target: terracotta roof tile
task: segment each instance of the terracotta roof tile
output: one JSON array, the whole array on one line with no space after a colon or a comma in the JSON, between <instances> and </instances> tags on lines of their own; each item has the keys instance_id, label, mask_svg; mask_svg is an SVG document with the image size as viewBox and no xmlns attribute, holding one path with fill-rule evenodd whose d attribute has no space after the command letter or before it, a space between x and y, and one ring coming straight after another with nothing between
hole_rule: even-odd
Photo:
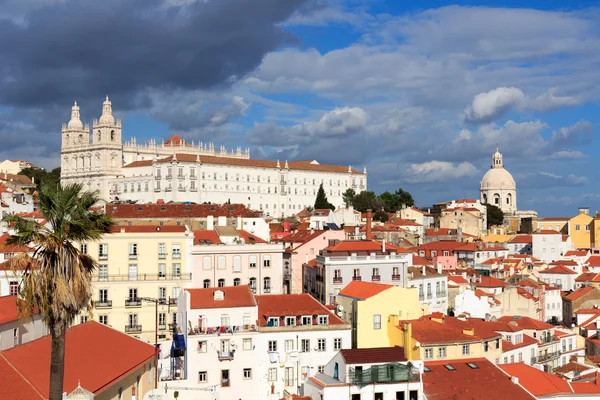
<instances>
[{"instance_id":1,"label":"terracotta roof tile","mask_svg":"<svg viewBox=\"0 0 600 400\"><path fill-rule=\"evenodd\" d=\"M255 299L248 285L242 285L238 286L233 286L214 288L201 288L185 289L190 295L190 309L209 309L220 308L224 309L228 308L251 307L256 305ZM223 300L215 300L215 292L222 291L223 293Z\"/></svg>"},{"instance_id":2,"label":"terracotta roof tile","mask_svg":"<svg viewBox=\"0 0 600 400\"><path fill-rule=\"evenodd\" d=\"M514 322L520 327L524 329L533 330L542 330L554 328L554 326L550 324L528 317L524 316L503 316L499 318L500 321L509 322Z\"/></svg>"},{"instance_id":3,"label":"terracotta roof tile","mask_svg":"<svg viewBox=\"0 0 600 400\"><path fill-rule=\"evenodd\" d=\"M539 230L532 233L533 234L555 234L559 235L562 233L555 230Z\"/></svg>"},{"instance_id":4,"label":"terracotta roof tile","mask_svg":"<svg viewBox=\"0 0 600 400\"><path fill-rule=\"evenodd\" d=\"M431 261L427 260L427 259L415 254L413 254L413 265L416 266L432 266L433 264Z\"/></svg>"},{"instance_id":5,"label":"terracotta roof tile","mask_svg":"<svg viewBox=\"0 0 600 400\"><path fill-rule=\"evenodd\" d=\"M586 250L569 250L563 255L566 257L582 257L586 256L589 252Z\"/></svg>"},{"instance_id":6,"label":"terracotta roof tile","mask_svg":"<svg viewBox=\"0 0 600 400\"><path fill-rule=\"evenodd\" d=\"M245 243L267 243L266 241L259 237L251 233L244 230L238 230L238 233L241 239L243 239Z\"/></svg>"},{"instance_id":7,"label":"terracotta roof tile","mask_svg":"<svg viewBox=\"0 0 600 400\"><path fill-rule=\"evenodd\" d=\"M302 294L289 294L269 295L255 296L258 304L259 326L264 327L268 326L268 317L303 316L309 316L328 315L328 325L343 325L347 324L309 294L304 293Z\"/></svg>"},{"instance_id":8,"label":"terracotta roof tile","mask_svg":"<svg viewBox=\"0 0 600 400\"><path fill-rule=\"evenodd\" d=\"M367 252L372 251L376 252L382 250L383 245L381 241L371 240L348 240L342 241L334 245L326 247L324 251L335 253L338 252ZM394 251L397 253L413 253L410 250L400 247L389 244L385 244L386 252Z\"/></svg>"},{"instance_id":9,"label":"terracotta roof tile","mask_svg":"<svg viewBox=\"0 0 600 400\"><path fill-rule=\"evenodd\" d=\"M594 288L590 286L587 286L580 288L568 294L563 296L563 298L572 301L574 301L580 298L590 292L594 290Z\"/></svg>"},{"instance_id":10,"label":"terracotta roof tile","mask_svg":"<svg viewBox=\"0 0 600 400\"><path fill-rule=\"evenodd\" d=\"M209 244L222 244L222 243L216 231L212 230L193 230L194 238L194 245Z\"/></svg>"},{"instance_id":11,"label":"terracotta roof tile","mask_svg":"<svg viewBox=\"0 0 600 400\"><path fill-rule=\"evenodd\" d=\"M7 233L0 236L0 253L30 253L34 251L34 249L30 247L26 246L16 245L7 245L6 242L10 238L10 234Z\"/></svg>"},{"instance_id":12,"label":"terracotta roof tile","mask_svg":"<svg viewBox=\"0 0 600 400\"><path fill-rule=\"evenodd\" d=\"M577 274L573 270L566 267L562 265L559 265L554 267L545 270L539 271L539 273L548 274Z\"/></svg>"},{"instance_id":13,"label":"terracotta roof tile","mask_svg":"<svg viewBox=\"0 0 600 400\"><path fill-rule=\"evenodd\" d=\"M8 296L0 296L0 324L19 320L24 317L19 313L17 302L23 302L15 296L6 295Z\"/></svg>"},{"instance_id":14,"label":"terracotta roof tile","mask_svg":"<svg viewBox=\"0 0 600 400\"><path fill-rule=\"evenodd\" d=\"M547 373L525 364L522 363L504 364L498 366L511 376L518 377L520 384L528 391L537 397L566 394L589 393L596 393L600 394L600 387L592 383L576 383L574 382L570 384L559 376Z\"/></svg>"},{"instance_id":15,"label":"terracotta roof tile","mask_svg":"<svg viewBox=\"0 0 600 400\"><path fill-rule=\"evenodd\" d=\"M508 243L517 244L523 244L532 243L532 236L530 235L516 235L508 241Z\"/></svg>"},{"instance_id":16,"label":"terracotta roof tile","mask_svg":"<svg viewBox=\"0 0 600 400\"><path fill-rule=\"evenodd\" d=\"M160 226L160 225L116 225L111 227L111 233L151 233L155 234L160 233L169 233L186 232L186 226L168 225Z\"/></svg>"},{"instance_id":17,"label":"terracotta roof tile","mask_svg":"<svg viewBox=\"0 0 600 400\"><path fill-rule=\"evenodd\" d=\"M47 399L35 387L6 359L2 353L0 353L0 398L15 400Z\"/></svg>"},{"instance_id":18,"label":"terracotta roof tile","mask_svg":"<svg viewBox=\"0 0 600 400\"><path fill-rule=\"evenodd\" d=\"M480 336L463 333L463 330L451 325L434 321L423 316L422 318L415 320L400 321L398 329L403 329L403 323L410 323L412 326L412 336L424 345L428 345L440 343L454 343L480 341L481 340ZM499 334L495 336L500 336Z\"/></svg>"},{"instance_id":19,"label":"terracotta roof tile","mask_svg":"<svg viewBox=\"0 0 600 400\"><path fill-rule=\"evenodd\" d=\"M592 272L585 272L587 273L583 273L576 278L575 280L578 282L600 282L600 273Z\"/></svg>"},{"instance_id":20,"label":"terracotta roof tile","mask_svg":"<svg viewBox=\"0 0 600 400\"><path fill-rule=\"evenodd\" d=\"M407 361L403 347L394 346L396 347L369 348L351 349L342 349L341 353L347 364L368 364L387 363Z\"/></svg>"},{"instance_id":21,"label":"terracotta roof tile","mask_svg":"<svg viewBox=\"0 0 600 400\"><path fill-rule=\"evenodd\" d=\"M152 219L195 218L205 218L209 216L224 216L230 218L234 218L240 216L246 218L256 218L260 216L259 212L248 209L245 205L239 204L228 204L224 205L208 204L106 204L106 214L111 217L117 219Z\"/></svg>"},{"instance_id":22,"label":"terracotta roof tile","mask_svg":"<svg viewBox=\"0 0 600 400\"><path fill-rule=\"evenodd\" d=\"M72 327L66 332L65 355L64 391L69 393L76 389L79 381L82 387L96 394L100 393L117 382L137 368L154 359L156 351L153 345L141 341L94 321ZM51 339L49 335L2 352L3 357L39 392L47 399L49 392L49 380Z\"/></svg>"},{"instance_id":23,"label":"terracotta roof tile","mask_svg":"<svg viewBox=\"0 0 600 400\"><path fill-rule=\"evenodd\" d=\"M451 282L458 284L469 284L469 281L468 281L460 275L448 275L448 281Z\"/></svg>"},{"instance_id":24,"label":"terracotta roof tile","mask_svg":"<svg viewBox=\"0 0 600 400\"><path fill-rule=\"evenodd\" d=\"M573 260L558 260L550 263L547 265L555 265L572 266L578 266L579 264Z\"/></svg>"},{"instance_id":25,"label":"terracotta roof tile","mask_svg":"<svg viewBox=\"0 0 600 400\"><path fill-rule=\"evenodd\" d=\"M503 352L504 352L524 347L535 344L537 345L538 344L538 340L525 334L523 334L523 339L521 343L516 343L510 342L503 340L502 344L502 348Z\"/></svg>"},{"instance_id":26,"label":"terracotta roof tile","mask_svg":"<svg viewBox=\"0 0 600 400\"><path fill-rule=\"evenodd\" d=\"M429 371L424 372L422 376L424 392L428 400L454 400L458 399L481 400L489 400L498 398L497 394L501 393L503 398L514 400L532 400L536 398L518 385L514 384L509 377L495 365L485 358L474 358L470 359L433 361L423 363ZM445 365L450 365L454 368L450 371ZM467 363L473 364L476 368L471 368Z\"/></svg>"},{"instance_id":27,"label":"terracotta roof tile","mask_svg":"<svg viewBox=\"0 0 600 400\"><path fill-rule=\"evenodd\" d=\"M493 277L489 276L483 276L479 277L477 282L474 284L478 287L502 287L507 286L505 282Z\"/></svg>"},{"instance_id":28,"label":"terracotta roof tile","mask_svg":"<svg viewBox=\"0 0 600 400\"><path fill-rule=\"evenodd\" d=\"M600 255L591 255L586 261L586 262L589 266L596 267L600 267Z\"/></svg>"},{"instance_id":29,"label":"terracotta roof tile","mask_svg":"<svg viewBox=\"0 0 600 400\"><path fill-rule=\"evenodd\" d=\"M360 299L364 300L374 296L390 288L395 287L392 285L382 284L370 282L356 281L352 281L343 288L339 295Z\"/></svg>"}]
</instances>

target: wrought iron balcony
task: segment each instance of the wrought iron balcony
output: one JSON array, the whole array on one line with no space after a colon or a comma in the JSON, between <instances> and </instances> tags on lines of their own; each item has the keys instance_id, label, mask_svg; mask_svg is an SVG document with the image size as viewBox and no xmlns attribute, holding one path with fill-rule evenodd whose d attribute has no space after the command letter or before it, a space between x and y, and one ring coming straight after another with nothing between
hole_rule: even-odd
<instances>
[{"instance_id":1,"label":"wrought iron balcony","mask_svg":"<svg viewBox=\"0 0 600 400\"><path fill-rule=\"evenodd\" d=\"M393 274L392 276L392 280L394 281L398 281L401 280L401 275Z\"/></svg>"},{"instance_id":2,"label":"wrought iron balcony","mask_svg":"<svg viewBox=\"0 0 600 400\"><path fill-rule=\"evenodd\" d=\"M165 324L160 324L159 322L158 326L159 330L165 330L167 329L167 325Z\"/></svg>"},{"instance_id":3,"label":"wrought iron balcony","mask_svg":"<svg viewBox=\"0 0 600 400\"><path fill-rule=\"evenodd\" d=\"M542 363L554 360L560 356L560 352L556 351L557 352L549 352L541 355L537 355L539 356L535 358L537 363Z\"/></svg>"},{"instance_id":4,"label":"wrought iron balcony","mask_svg":"<svg viewBox=\"0 0 600 400\"><path fill-rule=\"evenodd\" d=\"M380 275L373 275L372 277L372 281L375 282L380 281L381 279Z\"/></svg>"},{"instance_id":5,"label":"wrought iron balcony","mask_svg":"<svg viewBox=\"0 0 600 400\"><path fill-rule=\"evenodd\" d=\"M168 280L191 280L191 273L171 274L165 274L161 273L155 274L139 274L134 278L127 275L104 275L96 277L92 277L94 281L113 281L117 282L138 281Z\"/></svg>"},{"instance_id":6,"label":"wrought iron balcony","mask_svg":"<svg viewBox=\"0 0 600 400\"><path fill-rule=\"evenodd\" d=\"M341 277L333 277L333 283L343 283L343 278Z\"/></svg>"},{"instance_id":7,"label":"wrought iron balcony","mask_svg":"<svg viewBox=\"0 0 600 400\"><path fill-rule=\"evenodd\" d=\"M217 352L219 361L230 361L234 359L234 353L233 351L225 352L219 351Z\"/></svg>"},{"instance_id":8,"label":"wrought iron balcony","mask_svg":"<svg viewBox=\"0 0 600 400\"><path fill-rule=\"evenodd\" d=\"M128 307L138 307L142 305L142 300L139 298L126 298L125 301L125 306Z\"/></svg>"},{"instance_id":9,"label":"wrought iron balcony","mask_svg":"<svg viewBox=\"0 0 600 400\"><path fill-rule=\"evenodd\" d=\"M353 275L352 280L357 281L361 281L362 279L362 277L360 276L354 276Z\"/></svg>"},{"instance_id":10,"label":"wrought iron balcony","mask_svg":"<svg viewBox=\"0 0 600 400\"><path fill-rule=\"evenodd\" d=\"M108 258L108 254L99 254L98 259L101 260L107 260Z\"/></svg>"},{"instance_id":11,"label":"wrought iron balcony","mask_svg":"<svg viewBox=\"0 0 600 400\"><path fill-rule=\"evenodd\" d=\"M125 332L128 333L138 333L142 331L142 325L126 325L125 328Z\"/></svg>"},{"instance_id":12,"label":"wrought iron balcony","mask_svg":"<svg viewBox=\"0 0 600 400\"><path fill-rule=\"evenodd\" d=\"M94 303L96 309L103 308L112 308L112 301L110 300L100 300Z\"/></svg>"}]
</instances>

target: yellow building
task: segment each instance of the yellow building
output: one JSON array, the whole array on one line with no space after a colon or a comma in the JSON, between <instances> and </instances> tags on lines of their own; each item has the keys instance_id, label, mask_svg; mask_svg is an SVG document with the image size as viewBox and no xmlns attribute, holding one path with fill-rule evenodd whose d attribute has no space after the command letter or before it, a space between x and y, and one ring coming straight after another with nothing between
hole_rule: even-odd
<instances>
[{"instance_id":1,"label":"yellow building","mask_svg":"<svg viewBox=\"0 0 600 400\"><path fill-rule=\"evenodd\" d=\"M386 326L388 319L391 315L398 315L406 319L418 318L428 313L428 306L424 305L424 311L419 300L417 288L402 288L391 285L357 281L352 281L335 297L343 319L352 326L352 348L391 347Z\"/></svg>"},{"instance_id":2,"label":"yellow building","mask_svg":"<svg viewBox=\"0 0 600 400\"><path fill-rule=\"evenodd\" d=\"M146 341L154 343L157 324L159 340L169 338L171 333L170 324L176 322L177 300L180 290L191 283L191 257L188 258L189 250L193 243L193 234L183 226L118 226L113 228L113 233L105 236L97 242L80 244L81 250L98 260L99 268L93 276L94 293L93 298L94 306L92 318L97 321ZM78 322L85 322L90 317L86 314L82 314Z\"/></svg>"},{"instance_id":3,"label":"yellow building","mask_svg":"<svg viewBox=\"0 0 600 400\"><path fill-rule=\"evenodd\" d=\"M569 220L569 233L574 247L580 249L592 248L591 241L592 237L591 232L592 225L594 218L589 215L589 208L579 208L579 214Z\"/></svg>"},{"instance_id":4,"label":"yellow building","mask_svg":"<svg viewBox=\"0 0 600 400\"><path fill-rule=\"evenodd\" d=\"M396 316L389 317L388 326L388 333L391 346L399 346L403 347L408 360L455 360L484 357L495 363L499 363L502 352L502 335L492 330L485 330L475 333L475 328L468 326L466 328L445 323L445 317L439 313L413 320L401 320Z\"/></svg>"}]
</instances>

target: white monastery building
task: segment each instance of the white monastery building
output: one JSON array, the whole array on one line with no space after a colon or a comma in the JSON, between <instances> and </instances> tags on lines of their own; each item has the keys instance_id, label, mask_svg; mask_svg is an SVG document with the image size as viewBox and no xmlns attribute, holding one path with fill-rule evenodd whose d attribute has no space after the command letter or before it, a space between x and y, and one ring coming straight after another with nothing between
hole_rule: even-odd
<instances>
[{"instance_id":1,"label":"white monastery building","mask_svg":"<svg viewBox=\"0 0 600 400\"><path fill-rule=\"evenodd\" d=\"M313 204L319 185L323 185L329 201L338 208L343 206L342 193L350 187L359 192L367 189L367 177L366 168L361 172L349 166L321 165L316 160L288 161L251 160L249 149L228 151L222 146L217 151L213 143L188 143L175 135L166 142L157 143L154 139L139 145L135 138L123 143L121 121L115 119L112 113L112 105L107 96L100 118L94 121L91 128L83 124L80 117L80 109L76 102L72 107L71 120L62 126L61 171L61 184L67 184L75 182L83 183L88 190L98 190L105 200L131 200L146 203L162 200L166 202L229 203L246 204L249 208L263 210L266 215L277 216L290 216Z\"/></svg>"}]
</instances>

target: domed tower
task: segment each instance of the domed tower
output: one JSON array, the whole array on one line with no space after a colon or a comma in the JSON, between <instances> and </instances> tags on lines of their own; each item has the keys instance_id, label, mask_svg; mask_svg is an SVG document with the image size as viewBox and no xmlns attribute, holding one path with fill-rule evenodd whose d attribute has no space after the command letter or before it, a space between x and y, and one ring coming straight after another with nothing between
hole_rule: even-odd
<instances>
[{"instance_id":1,"label":"domed tower","mask_svg":"<svg viewBox=\"0 0 600 400\"><path fill-rule=\"evenodd\" d=\"M497 148L496 152L492 156L492 163L491 168L483 177L480 184L480 191L481 201L484 205L488 203L499 207L505 213L514 213L517 209L517 191L515 181L510 173L503 167L503 157Z\"/></svg>"},{"instance_id":2,"label":"domed tower","mask_svg":"<svg viewBox=\"0 0 600 400\"><path fill-rule=\"evenodd\" d=\"M98 120L94 120L93 129L93 144L108 144L122 146L121 122L115 119L112 113L112 104L107 95L103 105L102 114Z\"/></svg>"},{"instance_id":3,"label":"domed tower","mask_svg":"<svg viewBox=\"0 0 600 400\"><path fill-rule=\"evenodd\" d=\"M71 110L71 118L68 123L62 125L61 158L61 179L63 184L73 183L77 181L77 171L85 167L86 160L83 154L88 150L90 139L89 127L82 123L80 115L80 108L75 100Z\"/></svg>"}]
</instances>

